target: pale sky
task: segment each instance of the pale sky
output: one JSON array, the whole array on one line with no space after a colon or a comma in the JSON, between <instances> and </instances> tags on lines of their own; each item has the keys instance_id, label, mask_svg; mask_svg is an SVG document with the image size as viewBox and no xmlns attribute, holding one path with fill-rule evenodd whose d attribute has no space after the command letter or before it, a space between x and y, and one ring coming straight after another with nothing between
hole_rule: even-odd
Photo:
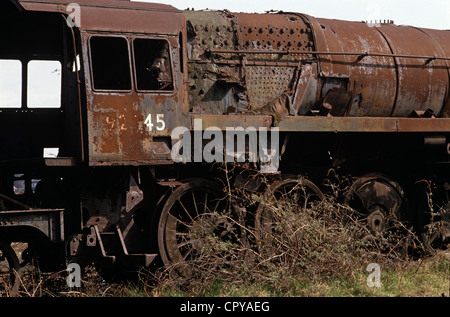
<instances>
[{"instance_id":1,"label":"pale sky","mask_svg":"<svg viewBox=\"0 0 450 317\"><path fill-rule=\"evenodd\" d=\"M316 17L349 20L355 21L382 20L393 20L398 26L402 24L428 28L445 29L450 29L450 0L431 0L427 1L419 0L260 0L256 1L240 0L215 1L207 0L162 0L160 1L143 1L146 2L158 2L172 5L179 9L193 8L197 10L206 9L226 9L236 12L262 12L270 10L278 10L295 12L308 14Z\"/></svg>"}]
</instances>

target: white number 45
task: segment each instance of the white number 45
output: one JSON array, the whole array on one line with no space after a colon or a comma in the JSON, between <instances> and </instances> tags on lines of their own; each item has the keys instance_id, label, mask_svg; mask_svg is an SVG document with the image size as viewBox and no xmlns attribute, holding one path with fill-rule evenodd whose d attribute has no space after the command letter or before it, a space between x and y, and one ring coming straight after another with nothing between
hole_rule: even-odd
<instances>
[{"instance_id":1,"label":"white number 45","mask_svg":"<svg viewBox=\"0 0 450 317\"><path fill-rule=\"evenodd\" d=\"M156 124L153 123L152 118L152 114L149 114L144 122L145 126L146 124L148 128L151 133L155 127L157 131L161 131L165 130L166 126L166 124L164 120L164 114L157 114L156 117Z\"/></svg>"}]
</instances>

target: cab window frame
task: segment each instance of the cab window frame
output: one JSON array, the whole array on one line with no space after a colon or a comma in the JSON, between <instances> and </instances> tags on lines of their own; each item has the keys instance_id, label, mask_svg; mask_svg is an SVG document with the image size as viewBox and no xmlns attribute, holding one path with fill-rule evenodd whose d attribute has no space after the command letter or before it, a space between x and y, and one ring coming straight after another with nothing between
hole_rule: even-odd
<instances>
[{"instance_id":1,"label":"cab window frame","mask_svg":"<svg viewBox=\"0 0 450 317\"><path fill-rule=\"evenodd\" d=\"M123 35L111 34L90 34L87 39L88 52L90 73L89 78L90 78L91 86L92 91L102 93L132 93L134 88L134 82L133 77L134 77L132 65L132 52L130 46L129 38ZM92 52L92 48L91 41L94 38L116 38L123 39L126 43L128 58L128 72L129 70L130 88L128 89L119 89L113 88L109 89L101 88L95 88L94 64Z\"/></svg>"},{"instance_id":2,"label":"cab window frame","mask_svg":"<svg viewBox=\"0 0 450 317\"><path fill-rule=\"evenodd\" d=\"M130 39L130 45L132 49L132 68L134 76L133 80L135 89L137 93L156 94L163 94L172 95L176 91L175 86L176 86L174 61L173 52L173 48L170 41L168 37L144 36L137 36ZM171 74L171 89L139 89L137 65L136 55L135 40L163 41L167 44L168 50L169 62Z\"/></svg>"}]
</instances>

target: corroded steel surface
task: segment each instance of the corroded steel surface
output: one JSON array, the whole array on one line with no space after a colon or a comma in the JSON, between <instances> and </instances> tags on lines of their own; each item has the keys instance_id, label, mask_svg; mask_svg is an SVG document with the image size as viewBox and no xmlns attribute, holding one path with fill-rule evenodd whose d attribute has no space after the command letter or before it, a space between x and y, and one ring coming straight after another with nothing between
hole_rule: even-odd
<instances>
[{"instance_id":1,"label":"corroded steel surface","mask_svg":"<svg viewBox=\"0 0 450 317\"><path fill-rule=\"evenodd\" d=\"M450 31L445 31L429 29L424 29L420 29L420 31L425 33L434 43L438 52L438 56L449 56L450 48ZM447 117L450 117L450 100L449 96L450 90L448 87L447 89L446 96L446 100L443 113L445 113ZM446 66L448 72L450 72L450 61L446 60L444 65Z\"/></svg>"},{"instance_id":2,"label":"corroded steel surface","mask_svg":"<svg viewBox=\"0 0 450 317\"><path fill-rule=\"evenodd\" d=\"M410 132L419 132L450 133L450 124L449 119L425 118L393 118L371 117L358 118L352 117L289 117L279 124L278 126L282 132L330 132L334 133L361 132L379 132L383 133L388 132L399 132L403 133Z\"/></svg>"},{"instance_id":3,"label":"corroded steel surface","mask_svg":"<svg viewBox=\"0 0 450 317\"><path fill-rule=\"evenodd\" d=\"M184 11L188 23L192 26L189 38L191 92L190 101L192 112L197 113L217 114L259 112L270 111L271 103L276 102L285 94L294 90L300 69L300 61L308 57L303 54L312 48L311 30L302 17L292 14L271 14L267 15L210 11L201 12ZM280 51L295 50L300 53L292 54L280 53Z\"/></svg>"},{"instance_id":4,"label":"corroded steel surface","mask_svg":"<svg viewBox=\"0 0 450 317\"><path fill-rule=\"evenodd\" d=\"M320 75L326 78L326 83L322 88L322 98L333 105L333 114L340 116L390 116L396 97L397 79L395 62L392 57L368 56L358 61L359 56L337 55L319 55L319 63ZM317 48L318 51L341 52L367 52L385 54L392 54L388 44L376 28L370 27L365 23L360 23L332 20L310 18L313 22ZM378 77L381 80L373 80Z\"/></svg>"},{"instance_id":5,"label":"corroded steel surface","mask_svg":"<svg viewBox=\"0 0 450 317\"><path fill-rule=\"evenodd\" d=\"M448 70L444 61L434 61L427 63L427 61L422 59L414 59L396 58L396 62L398 75L398 87L396 101L391 115L397 117L407 116L414 110L424 110L429 109L433 110L435 114L439 115L443 109L443 106L449 86ZM394 54L403 54L435 56L442 56L442 52L434 41L424 33L418 29L405 26L397 26L392 24L388 24L378 28L388 42ZM446 53L450 56L450 51Z\"/></svg>"},{"instance_id":6,"label":"corroded steel surface","mask_svg":"<svg viewBox=\"0 0 450 317\"><path fill-rule=\"evenodd\" d=\"M7 228L27 226L32 227L40 231L47 236L53 242L60 242L65 241L64 228L64 218L63 214L64 210L60 209L34 209L32 210L25 210L0 212L0 228Z\"/></svg>"},{"instance_id":7,"label":"corroded steel surface","mask_svg":"<svg viewBox=\"0 0 450 317\"><path fill-rule=\"evenodd\" d=\"M109 165L113 164L126 165L137 165L153 163L170 163L170 134L173 129L179 126L189 126L189 119L183 115L183 88L184 82L179 63L174 63L173 71L174 89L166 92L151 91L147 92L134 89L122 92L95 90L92 77L86 77L87 107L88 111L87 117L90 164L95 165ZM165 39L169 42L171 60L179 61L179 42L177 38L169 36ZM82 37L84 42L85 56L89 57L89 39L96 34L84 33ZM84 58L84 68L90 70L92 66L88 58ZM158 130L156 126L162 127L162 123L158 125L157 118L159 114L164 124L164 129ZM145 122L149 117L154 126L151 130ZM130 37L131 42L135 37Z\"/></svg>"},{"instance_id":8,"label":"corroded steel surface","mask_svg":"<svg viewBox=\"0 0 450 317\"><path fill-rule=\"evenodd\" d=\"M439 35L432 36L424 30L405 26L397 26L391 23L375 25L360 22L320 19L301 14L285 13L257 14L222 12L195 12L187 11L186 18L199 33L193 32L195 57L190 59L193 92L191 96L191 108L193 113L228 114L230 109L224 104L233 104L232 109L242 113L272 113L278 121L288 115L305 115L320 108L323 103L332 105L332 116L371 117L408 117L415 111L431 110L436 116L443 116L446 112L443 104L447 103L449 86L448 67L450 52L445 42L448 32L432 30ZM211 105L207 92L228 88L235 83L234 91L239 90L239 95L235 94L235 100L229 95L221 100L213 93L216 106ZM202 73L206 69L218 76L205 87L201 83ZM221 75L226 73L229 80L222 80ZM200 89L201 98L196 97Z\"/></svg>"},{"instance_id":9,"label":"corroded steel surface","mask_svg":"<svg viewBox=\"0 0 450 317\"><path fill-rule=\"evenodd\" d=\"M319 68L323 77L349 78L345 93L349 95L351 102L347 104L347 111L339 111L339 115L360 116L385 116L404 117L408 116L415 110L432 109L437 116L442 113L444 101L446 100L449 84L446 61L438 60L428 61L420 56L449 57L450 51L441 48L437 40L433 40L425 34L422 30L406 26L399 26L389 23L376 26L361 22L351 22L335 20L309 18L313 26L318 51L325 52L344 52L357 54L329 55L319 55ZM443 31L434 31L441 36L449 32ZM337 102L338 107L342 107L346 102ZM407 57L389 57L388 54ZM377 56L370 55L363 56L365 53L381 55ZM410 59L409 56L418 56Z\"/></svg>"}]
</instances>

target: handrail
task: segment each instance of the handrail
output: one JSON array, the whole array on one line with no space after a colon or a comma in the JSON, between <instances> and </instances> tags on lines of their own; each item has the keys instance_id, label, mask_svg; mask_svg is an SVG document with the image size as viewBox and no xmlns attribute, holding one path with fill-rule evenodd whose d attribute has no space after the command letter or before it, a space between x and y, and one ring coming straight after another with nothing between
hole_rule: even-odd
<instances>
[{"instance_id":1,"label":"handrail","mask_svg":"<svg viewBox=\"0 0 450 317\"><path fill-rule=\"evenodd\" d=\"M434 56L413 55L397 54L376 53L364 52L337 52L315 51L304 51L282 50L224 50L208 49L206 53L215 54L264 54L293 55L330 55L353 56L359 56L361 59L367 56L384 57L402 58L421 59L426 59L428 63L434 60L450 60L450 57Z\"/></svg>"}]
</instances>

